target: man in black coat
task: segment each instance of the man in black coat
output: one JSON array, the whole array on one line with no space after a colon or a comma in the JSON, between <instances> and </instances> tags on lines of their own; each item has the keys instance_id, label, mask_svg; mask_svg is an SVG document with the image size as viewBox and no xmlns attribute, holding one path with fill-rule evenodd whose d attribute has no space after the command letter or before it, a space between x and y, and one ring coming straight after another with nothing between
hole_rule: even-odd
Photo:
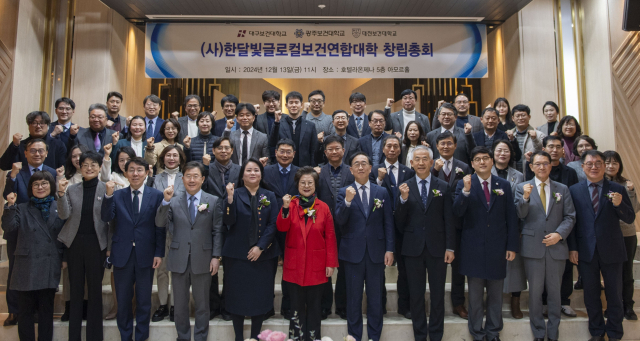
<instances>
[{"instance_id":1,"label":"man in black coat","mask_svg":"<svg viewBox=\"0 0 640 341\"><path fill-rule=\"evenodd\" d=\"M63 97L56 100L55 105L55 112L58 119L50 124L49 128L48 133L51 137L56 137L60 139L64 146L66 146L68 142L69 136L69 131L72 125L75 125L71 121L74 113L75 107L74 101L67 97Z\"/></svg>"}]
</instances>

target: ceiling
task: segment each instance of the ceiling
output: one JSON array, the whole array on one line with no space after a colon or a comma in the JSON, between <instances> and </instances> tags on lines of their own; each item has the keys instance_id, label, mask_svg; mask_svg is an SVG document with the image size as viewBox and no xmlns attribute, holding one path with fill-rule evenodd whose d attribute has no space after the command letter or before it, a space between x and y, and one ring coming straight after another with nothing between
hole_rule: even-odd
<instances>
[{"instance_id":1,"label":"ceiling","mask_svg":"<svg viewBox=\"0 0 640 341\"><path fill-rule=\"evenodd\" d=\"M377 20L394 21L468 21L498 24L504 21L528 4L532 0L100 0L106 5L131 21L139 23L152 20L173 21L217 21L221 22L252 21L260 22L269 21L285 22L290 21L373 21ZM318 5L325 5L322 10Z\"/></svg>"}]
</instances>

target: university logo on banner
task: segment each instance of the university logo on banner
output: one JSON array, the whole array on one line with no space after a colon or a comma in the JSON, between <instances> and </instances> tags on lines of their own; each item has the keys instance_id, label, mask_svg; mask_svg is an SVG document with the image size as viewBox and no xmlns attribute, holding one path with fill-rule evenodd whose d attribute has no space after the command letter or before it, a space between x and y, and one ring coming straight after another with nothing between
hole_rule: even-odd
<instances>
[{"instance_id":1,"label":"university logo on banner","mask_svg":"<svg viewBox=\"0 0 640 341\"><path fill-rule=\"evenodd\" d=\"M354 38L359 38L360 34L360 28L353 28L352 30L352 34Z\"/></svg>"}]
</instances>

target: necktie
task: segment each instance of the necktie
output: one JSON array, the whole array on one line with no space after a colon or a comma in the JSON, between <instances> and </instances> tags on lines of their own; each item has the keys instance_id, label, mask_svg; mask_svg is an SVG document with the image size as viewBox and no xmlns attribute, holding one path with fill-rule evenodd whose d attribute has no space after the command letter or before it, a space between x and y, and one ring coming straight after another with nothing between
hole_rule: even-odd
<instances>
[{"instance_id":1,"label":"necktie","mask_svg":"<svg viewBox=\"0 0 640 341\"><path fill-rule=\"evenodd\" d=\"M285 168L284 167L281 171L282 177L282 188L285 193L288 189L287 186L288 180L289 170Z\"/></svg>"},{"instance_id":2,"label":"necktie","mask_svg":"<svg viewBox=\"0 0 640 341\"><path fill-rule=\"evenodd\" d=\"M40 169L38 168L34 168L33 173L32 171L32 175L36 172L40 171Z\"/></svg>"},{"instance_id":3,"label":"necktie","mask_svg":"<svg viewBox=\"0 0 640 341\"><path fill-rule=\"evenodd\" d=\"M485 179L485 181L483 181L483 188L487 204L491 203L490 202L490 193L488 187L488 183Z\"/></svg>"},{"instance_id":4,"label":"necktie","mask_svg":"<svg viewBox=\"0 0 640 341\"><path fill-rule=\"evenodd\" d=\"M362 117L357 117L356 120L357 128L360 135L362 131Z\"/></svg>"},{"instance_id":5,"label":"necktie","mask_svg":"<svg viewBox=\"0 0 640 341\"><path fill-rule=\"evenodd\" d=\"M450 173L450 170L449 165L451 161L450 160L446 160L445 163L444 167L445 173L448 177Z\"/></svg>"},{"instance_id":6,"label":"necktie","mask_svg":"<svg viewBox=\"0 0 640 341\"><path fill-rule=\"evenodd\" d=\"M195 202L196 197L194 196L190 196L189 201L189 208L188 206L190 218L191 224L193 224L195 220L196 215Z\"/></svg>"},{"instance_id":7,"label":"necktie","mask_svg":"<svg viewBox=\"0 0 640 341\"><path fill-rule=\"evenodd\" d=\"M248 131L244 130L242 132L244 136L243 135L242 150L242 164L244 165L248 158Z\"/></svg>"},{"instance_id":8,"label":"necktie","mask_svg":"<svg viewBox=\"0 0 640 341\"><path fill-rule=\"evenodd\" d=\"M391 165L390 164L388 174L389 172L390 181L392 185L392 192L394 201L395 203L395 199L397 196L397 183L396 178L393 172L393 170L395 167L395 165Z\"/></svg>"},{"instance_id":9,"label":"necktie","mask_svg":"<svg viewBox=\"0 0 640 341\"><path fill-rule=\"evenodd\" d=\"M153 122L154 121L150 120L148 126L147 132L147 136L151 137L154 136Z\"/></svg>"},{"instance_id":10,"label":"necktie","mask_svg":"<svg viewBox=\"0 0 640 341\"><path fill-rule=\"evenodd\" d=\"M99 133L96 133L96 135L94 139L94 147L97 153L100 149L101 147L100 136L99 138Z\"/></svg>"},{"instance_id":11,"label":"necktie","mask_svg":"<svg viewBox=\"0 0 640 341\"><path fill-rule=\"evenodd\" d=\"M421 180L421 182L420 182L422 186L421 189L421 197L423 205L423 208L426 210L428 195L426 184L427 184L426 178L425 180Z\"/></svg>"},{"instance_id":12,"label":"necktie","mask_svg":"<svg viewBox=\"0 0 640 341\"><path fill-rule=\"evenodd\" d=\"M539 194L542 204L544 212L547 213L546 200L546 193L545 189L546 183L545 184L544 182L540 184L541 189Z\"/></svg>"},{"instance_id":13,"label":"necktie","mask_svg":"<svg viewBox=\"0 0 640 341\"><path fill-rule=\"evenodd\" d=\"M295 132L297 120L292 120L292 131L294 135L295 133Z\"/></svg>"},{"instance_id":14,"label":"necktie","mask_svg":"<svg viewBox=\"0 0 640 341\"><path fill-rule=\"evenodd\" d=\"M362 196L361 197L363 206L365 210L365 217L368 217L369 209L369 202L368 197L366 191L366 187L367 186L363 185L361 187L362 192Z\"/></svg>"},{"instance_id":15,"label":"necktie","mask_svg":"<svg viewBox=\"0 0 640 341\"><path fill-rule=\"evenodd\" d=\"M592 187L592 203L594 211L594 213L598 213L599 201L598 185L597 185L593 183L589 185Z\"/></svg>"},{"instance_id":16,"label":"necktie","mask_svg":"<svg viewBox=\"0 0 640 341\"><path fill-rule=\"evenodd\" d=\"M134 190L133 193L134 195L132 203L133 212L134 218L138 219L137 218L139 214L139 197L140 191L136 190Z\"/></svg>"}]
</instances>

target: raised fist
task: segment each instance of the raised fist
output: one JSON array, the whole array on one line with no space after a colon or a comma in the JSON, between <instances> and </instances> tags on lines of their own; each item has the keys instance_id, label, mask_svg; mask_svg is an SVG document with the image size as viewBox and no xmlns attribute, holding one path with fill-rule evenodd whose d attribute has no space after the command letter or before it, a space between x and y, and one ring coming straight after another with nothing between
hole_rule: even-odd
<instances>
[{"instance_id":1,"label":"raised fist","mask_svg":"<svg viewBox=\"0 0 640 341\"><path fill-rule=\"evenodd\" d=\"M110 144L106 144L103 146L105 158L107 158L111 153L113 148L113 144L109 143Z\"/></svg>"},{"instance_id":2,"label":"raised fist","mask_svg":"<svg viewBox=\"0 0 640 341\"><path fill-rule=\"evenodd\" d=\"M231 182L229 182L226 187L227 194L228 198L228 202L230 205L233 201L234 191L234 187L235 185Z\"/></svg>"},{"instance_id":3,"label":"raised fist","mask_svg":"<svg viewBox=\"0 0 640 341\"><path fill-rule=\"evenodd\" d=\"M153 165L149 165L149 170L148 177L153 177L154 172L153 169Z\"/></svg>"},{"instance_id":4,"label":"raised fist","mask_svg":"<svg viewBox=\"0 0 640 341\"><path fill-rule=\"evenodd\" d=\"M275 118L275 122L279 122L281 118L282 114L282 111L280 110L276 110L274 113Z\"/></svg>"},{"instance_id":5,"label":"raised fist","mask_svg":"<svg viewBox=\"0 0 640 341\"><path fill-rule=\"evenodd\" d=\"M492 108L492 104L491 103L487 105L486 108Z\"/></svg>"},{"instance_id":6,"label":"raised fist","mask_svg":"<svg viewBox=\"0 0 640 341\"><path fill-rule=\"evenodd\" d=\"M58 181L58 192L66 192L67 186L68 188L69 181L66 179L62 179Z\"/></svg>"},{"instance_id":7,"label":"raised fist","mask_svg":"<svg viewBox=\"0 0 640 341\"><path fill-rule=\"evenodd\" d=\"M616 207L620 205L622 201L622 196L620 193L614 192L612 192L608 195L610 195L611 201L613 204Z\"/></svg>"},{"instance_id":8,"label":"raised fist","mask_svg":"<svg viewBox=\"0 0 640 341\"><path fill-rule=\"evenodd\" d=\"M555 130L554 132L550 133L551 136L558 136L558 134Z\"/></svg>"},{"instance_id":9,"label":"raised fist","mask_svg":"<svg viewBox=\"0 0 640 341\"><path fill-rule=\"evenodd\" d=\"M10 206L14 205L17 199L17 193L9 193L6 198L8 202L8 206Z\"/></svg>"},{"instance_id":10,"label":"raised fist","mask_svg":"<svg viewBox=\"0 0 640 341\"><path fill-rule=\"evenodd\" d=\"M536 139L537 135L537 133L535 129L529 130L529 135L532 139Z\"/></svg>"},{"instance_id":11,"label":"raised fist","mask_svg":"<svg viewBox=\"0 0 640 341\"><path fill-rule=\"evenodd\" d=\"M180 117L180 113L177 111L175 111L171 113L171 117L177 119Z\"/></svg>"},{"instance_id":12,"label":"raised fist","mask_svg":"<svg viewBox=\"0 0 640 341\"><path fill-rule=\"evenodd\" d=\"M345 199L347 202L351 202L355 196L356 195L356 191L355 188L351 187L346 188Z\"/></svg>"},{"instance_id":13,"label":"raised fist","mask_svg":"<svg viewBox=\"0 0 640 341\"><path fill-rule=\"evenodd\" d=\"M64 176L65 168L66 167L62 166L56 169L56 171L57 177L61 177Z\"/></svg>"},{"instance_id":14,"label":"raised fist","mask_svg":"<svg viewBox=\"0 0 640 341\"><path fill-rule=\"evenodd\" d=\"M119 132L115 132L111 135L112 137L112 144L115 145L118 143L120 137L120 133Z\"/></svg>"},{"instance_id":15,"label":"raised fist","mask_svg":"<svg viewBox=\"0 0 640 341\"><path fill-rule=\"evenodd\" d=\"M387 169L385 167L382 167L378 168L378 180L383 181L383 180L387 174Z\"/></svg>"},{"instance_id":16,"label":"raised fist","mask_svg":"<svg viewBox=\"0 0 640 341\"><path fill-rule=\"evenodd\" d=\"M470 134L472 131L472 127L470 123L465 123L464 128L465 135L466 134Z\"/></svg>"},{"instance_id":17,"label":"raised fist","mask_svg":"<svg viewBox=\"0 0 640 341\"><path fill-rule=\"evenodd\" d=\"M314 170L319 174L321 173L321 167L316 166L315 168L314 166Z\"/></svg>"},{"instance_id":18,"label":"raised fist","mask_svg":"<svg viewBox=\"0 0 640 341\"><path fill-rule=\"evenodd\" d=\"M51 133L51 136L54 137L60 134L64 131L64 126L60 125L56 125Z\"/></svg>"},{"instance_id":19,"label":"raised fist","mask_svg":"<svg viewBox=\"0 0 640 341\"><path fill-rule=\"evenodd\" d=\"M10 175L12 179L15 179L18 174L22 168L22 163L20 162L15 162L17 163L13 163L12 166L11 175Z\"/></svg>"},{"instance_id":20,"label":"raised fist","mask_svg":"<svg viewBox=\"0 0 640 341\"><path fill-rule=\"evenodd\" d=\"M514 137L514 135L513 131L509 130L507 130L506 133L507 135L509 140L512 141L513 141Z\"/></svg>"},{"instance_id":21,"label":"raised fist","mask_svg":"<svg viewBox=\"0 0 640 341\"><path fill-rule=\"evenodd\" d=\"M430 145L424 140L422 140L421 143L422 145L427 147L430 148Z\"/></svg>"},{"instance_id":22,"label":"raised fist","mask_svg":"<svg viewBox=\"0 0 640 341\"><path fill-rule=\"evenodd\" d=\"M395 136L402 140L402 133L398 132L395 132Z\"/></svg>"},{"instance_id":23,"label":"raised fist","mask_svg":"<svg viewBox=\"0 0 640 341\"><path fill-rule=\"evenodd\" d=\"M392 104L396 102L395 101L393 98L388 98L386 102L386 107L391 108Z\"/></svg>"},{"instance_id":24,"label":"raised fist","mask_svg":"<svg viewBox=\"0 0 640 341\"><path fill-rule=\"evenodd\" d=\"M106 126L109 128L111 128L114 124L114 122L110 120L107 120Z\"/></svg>"},{"instance_id":25,"label":"raised fist","mask_svg":"<svg viewBox=\"0 0 640 341\"><path fill-rule=\"evenodd\" d=\"M106 184L106 195L111 196L113 195L115 188L116 185L114 181L108 181Z\"/></svg>"},{"instance_id":26,"label":"raised fist","mask_svg":"<svg viewBox=\"0 0 640 341\"><path fill-rule=\"evenodd\" d=\"M13 136L13 142L15 146L19 146L23 136L21 133L15 133Z\"/></svg>"},{"instance_id":27,"label":"raised fist","mask_svg":"<svg viewBox=\"0 0 640 341\"><path fill-rule=\"evenodd\" d=\"M470 174L463 177L464 187L464 191L468 193L469 191L470 193L471 185L471 176Z\"/></svg>"},{"instance_id":28,"label":"raised fist","mask_svg":"<svg viewBox=\"0 0 640 341\"><path fill-rule=\"evenodd\" d=\"M204 154L202 158L202 162L205 166L209 166L211 161L211 156L208 154Z\"/></svg>"},{"instance_id":29,"label":"raised fist","mask_svg":"<svg viewBox=\"0 0 640 341\"><path fill-rule=\"evenodd\" d=\"M228 119L226 122L226 128L228 129L232 129L235 123L233 119Z\"/></svg>"},{"instance_id":30,"label":"raised fist","mask_svg":"<svg viewBox=\"0 0 640 341\"><path fill-rule=\"evenodd\" d=\"M164 199L166 202L170 202L171 198L173 197L174 191L174 186L172 185L170 186L169 186L163 191Z\"/></svg>"},{"instance_id":31,"label":"raised fist","mask_svg":"<svg viewBox=\"0 0 640 341\"><path fill-rule=\"evenodd\" d=\"M151 137L147 139L147 145L146 147L151 150L154 149L154 144L155 138L153 137Z\"/></svg>"},{"instance_id":32,"label":"raised fist","mask_svg":"<svg viewBox=\"0 0 640 341\"><path fill-rule=\"evenodd\" d=\"M445 100L439 100L437 104L438 108L442 106L445 102Z\"/></svg>"},{"instance_id":33,"label":"raised fist","mask_svg":"<svg viewBox=\"0 0 640 341\"><path fill-rule=\"evenodd\" d=\"M290 203L292 198L291 195L287 194L283 197L283 208L289 208Z\"/></svg>"},{"instance_id":34,"label":"raised fist","mask_svg":"<svg viewBox=\"0 0 640 341\"><path fill-rule=\"evenodd\" d=\"M186 148L190 148L191 138L191 137L187 135L183 140L183 144Z\"/></svg>"},{"instance_id":35,"label":"raised fist","mask_svg":"<svg viewBox=\"0 0 640 341\"><path fill-rule=\"evenodd\" d=\"M319 142L319 143L323 143L324 137L324 131L323 131L319 133L318 132L317 138Z\"/></svg>"},{"instance_id":36,"label":"raised fist","mask_svg":"<svg viewBox=\"0 0 640 341\"><path fill-rule=\"evenodd\" d=\"M634 185L632 181L628 180L627 180L626 184L627 188L629 191L633 191L634 189Z\"/></svg>"},{"instance_id":37,"label":"raised fist","mask_svg":"<svg viewBox=\"0 0 640 341\"><path fill-rule=\"evenodd\" d=\"M305 102L303 105L303 111L308 112L310 107L310 103L309 102Z\"/></svg>"},{"instance_id":38,"label":"raised fist","mask_svg":"<svg viewBox=\"0 0 640 341\"><path fill-rule=\"evenodd\" d=\"M217 117L217 111L213 110L215 111L212 111L211 113L215 120Z\"/></svg>"},{"instance_id":39,"label":"raised fist","mask_svg":"<svg viewBox=\"0 0 640 341\"><path fill-rule=\"evenodd\" d=\"M263 166L264 167L266 167L269 159L269 157L263 157L259 159L259 160Z\"/></svg>"},{"instance_id":40,"label":"raised fist","mask_svg":"<svg viewBox=\"0 0 640 341\"><path fill-rule=\"evenodd\" d=\"M409 186L405 183L404 183L400 185L399 188L401 195L402 199L406 201L408 199L409 193Z\"/></svg>"},{"instance_id":41,"label":"raised fist","mask_svg":"<svg viewBox=\"0 0 640 341\"><path fill-rule=\"evenodd\" d=\"M126 125L129 126L131 121L133 118L133 116L128 116L126 119Z\"/></svg>"},{"instance_id":42,"label":"raised fist","mask_svg":"<svg viewBox=\"0 0 640 341\"><path fill-rule=\"evenodd\" d=\"M259 112L260 108L261 108L260 104L255 104L254 107L256 111L256 113Z\"/></svg>"},{"instance_id":43,"label":"raised fist","mask_svg":"<svg viewBox=\"0 0 640 341\"><path fill-rule=\"evenodd\" d=\"M523 198L526 200L528 200L530 196L531 192L533 188L533 185L529 183L528 183L523 186Z\"/></svg>"},{"instance_id":44,"label":"raised fist","mask_svg":"<svg viewBox=\"0 0 640 341\"><path fill-rule=\"evenodd\" d=\"M75 135L73 136L77 135L78 132L80 127L78 126L80 125L75 124L73 126L72 124L69 130L70 134L71 135Z\"/></svg>"},{"instance_id":45,"label":"raised fist","mask_svg":"<svg viewBox=\"0 0 640 341\"><path fill-rule=\"evenodd\" d=\"M444 165L444 161L440 158L438 159L436 159L434 164L434 168L436 171L440 171L443 167Z\"/></svg>"},{"instance_id":46,"label":"raised fist","mask_svg":"<svg viewBox=\"0 0 640 341\"><path fill-rule=\"evenodd\" d=\"M527 162L531 162L531 157L533 153L532 151L528 151L530 152L526 152L524 155Z\"/></svg>"}]
</instances>

